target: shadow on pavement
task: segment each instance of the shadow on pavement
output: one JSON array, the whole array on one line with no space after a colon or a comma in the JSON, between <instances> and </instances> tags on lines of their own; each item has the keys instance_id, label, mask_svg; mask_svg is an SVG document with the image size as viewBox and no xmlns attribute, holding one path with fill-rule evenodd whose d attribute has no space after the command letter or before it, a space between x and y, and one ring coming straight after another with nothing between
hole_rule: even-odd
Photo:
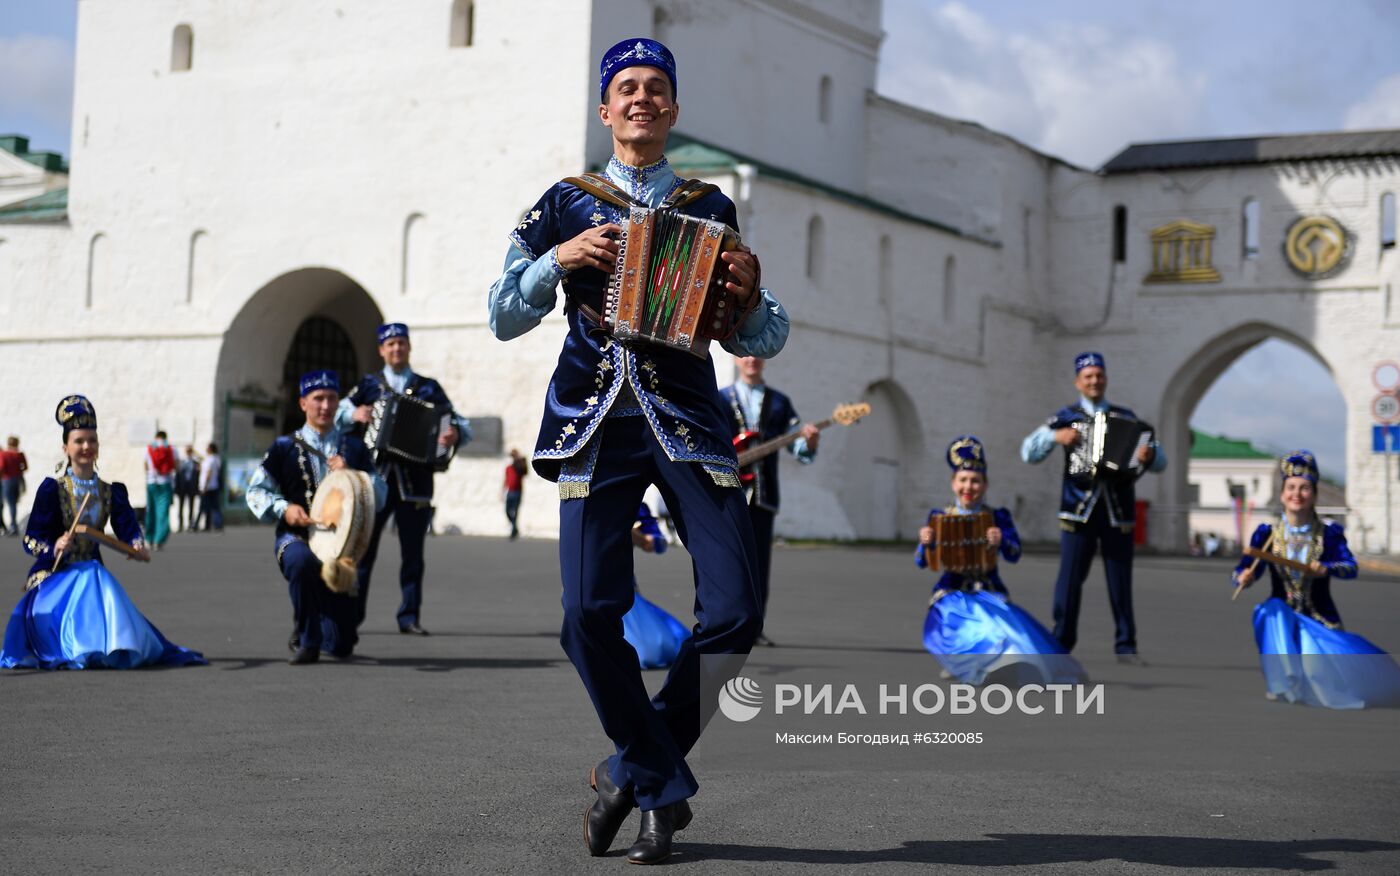
<instances>
[{"instance_id":1,"label":"shadow on pavement","mask_svg":"<svg viewBox=\"0 0 1400 876\"><path fill-rule=\"evenodd\" d=\"M538 669L555 667L565 662L564 658L554 659L504 658L401 657L387 657L381 658L359 657L343 662L324 654L317 665L360 667L411 668L423 671L442 672L464 669ZM228 670L242 670L287 663L285 658L260 657L256 658L220 657L209 659L210 664ZM318 670L306 669L313 672Z\"/></svg>"},{"instance_id":2,"label":"shadow on pavement","mask_svg":"<svg viewBox=\"0 0 1400 876\"><path fill-rule=\"evenodd\" d=\"M989 834L984 841L910 841L897 848L855 851L696 843L683 843L674 862L678 864L705 860L760 861L840 865L844 867L881 863L905 863L983 866L1021 866L1119 861L1178 868L1235 868L1259 870L1312 871L1338 869L1337 863L1303 856L1321 853L1352 853L1400 850L1400 843L1347 839L1315 839L1292 841L1274 841L1194 837L1033 834Z\"/></svg>"}]
</instances>

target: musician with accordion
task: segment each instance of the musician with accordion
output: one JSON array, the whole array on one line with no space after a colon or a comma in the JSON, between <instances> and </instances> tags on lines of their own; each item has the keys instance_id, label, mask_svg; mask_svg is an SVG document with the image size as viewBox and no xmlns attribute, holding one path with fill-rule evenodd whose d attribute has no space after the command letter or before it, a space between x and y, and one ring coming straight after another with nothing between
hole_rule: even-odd
<instances>
[{"instance_id":1,"label":"musician with accordion","mask_svg":"<svg viewBox=\"0 0 1400 876\"><path fill-rule=\"evenodd\" d=\"M488 320L495 337L508 341L538 326L564 293L565 334L558 362L547 391L542 424L532 463L539 476L558 483L564 619L560 642L576 667L615 750L589 776L597 797L585 813L585 842L590 855L604 855L634 807L642 810L641 827L627 857L635 863L654 863L670 856L673 834L691 821L687 800L699 787L684 758L717 705L701 695L702 680L743 661L760 629L755 548L729 425L708 352L713 339L736 356L774 357L785 344L790 323L782 306L760 285L758 260L739 240L736 205L713 185L677 177L663 153L677 114L675 61L669 49L654 40L634 37L609 48L600 64L598 117L613 137L613 155L603 172L570 177L552 186L513 228L501 276L491 285ZM694 562L698 624L655 698L646 691L635 650L624 640L622 618L633 604L632 528L645 490L656 483Z\"/></svg>"},{"instance_id":2,"label":"musician with accordion","mask_svg":"<svg viewBox=\"0 0 1400 876\"><path fill-rule=\"evenodd\" d=\"M985 505L987 484L987 463L984 445L973 435L956 437L945 453L956 503L931 510L914 555L916 566L942 573L933 587L923 631L924 646L943 666L945 675L969 684L983 684L993 673L999 682L1014 684L1080 683L1087 677L1080 666L1034 617L1011 601L997 567L999 558L1013 564L1021 558L1021 544L1009 509Z\"/></svg>"},{"instance_id":3,"label":"musician with accordion","mask_svg":"<svg viewBox=\"0 0 1400 876\"><path fill-rule=\"evenodd\" d=\"M369 451L357 437L342 434L334 427L340 387L335 371L322 370L305 373L299 380L299 404L306 421L296 432L276 438L249 480L245 501L256 519L276 524L275 554L279 569L288 583L294 614L294 630L288 645L293 654L289 661L294 665L316 663L322 650L338 658L349 658L357 642L353 565L345 582L336 556L317 556L310 541L321 533L336 536L343 547L359 539L350 537L352 529L362 532L368 516L383 507L388 487L374 467ZM322 519L314 519L315 500L332 476L348 468L363 473L369 495L366 501L345 504L345 515L324 512Z\"/></svg>"},{"instance_id":4,"label":"musician with accordion","mask_svg":"<svg viewBox=\"0 0 1400 876\"><path fill-rule=\"evenodd\" d=\"M458 448L472 439L469 422L456 414L448 396L437 381L414 372L410 364L411 344L408 327L403 322L380 325L377 332L378 350L386 366L379 372L368 374L340 401L336 416L336 429L347 434L364 427L364 441L388 486L387 500L376 516L367 551L360 561L356 615L357 626L364 621L372 572L384 528L391 516L395 518L401 556L400 579L401 600L395 616L400 633L428 635L420 623L425 567L425 540L431 524L435 474L446 470Z\"/></svg>"},{"instance_id":5,"label":"musician with accordion","mask_svg":"<svg viewBox=\"0 0 1400 876\"><path fill-rule=\"evenodd\" d=\"M1075 385L1081 395L1077 402L1058 411L1024 440L1020 452L1025 463L1041 463L1057 444L1065 449L1059 517L1061 528L1061 557L1054 602L1055 636L1069 652L1075 647L1082 589L1096 551L1102 551L1111 607L1115 621L1115 651L1120 662L1140 665L1131 597L1136 480L1147 471L1161 472L1168 463L1149 425L1137 419L1131 410L1107 403L1105 396L1108 383L1102 354L1086 351L1075 359Z\"/></svg>"}]
</instances>

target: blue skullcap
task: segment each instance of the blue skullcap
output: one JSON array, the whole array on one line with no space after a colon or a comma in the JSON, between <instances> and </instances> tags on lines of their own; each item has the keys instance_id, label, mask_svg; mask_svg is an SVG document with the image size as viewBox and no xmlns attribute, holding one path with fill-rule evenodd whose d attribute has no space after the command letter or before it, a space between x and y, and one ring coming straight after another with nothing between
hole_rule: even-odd
<instances>
[{"instance_id":1,"label":"blue skullcap","mask_svg":"<svg viewBox=\"0 0 1400 876\"><path fill-rule=\"evenodd\" d=\"M1283 478L1296 477L1301 477L1305 478L1315 485L1319 479L1319 472L1314 454L1307 450L1296 450L1280 459L1280 468Z\"/></svg>"},{"instance_id":2,"label":"blue skullcap","mask_svg":"<svg viewBox=\"0 0 1400 876\"><path fill-rule=\"evenodd\" d=\"M314 391L321 389L329 389L339 393L340 387L336 372L329 370L317 370L304 373L300 379L300 396L304 397Z\"/></svg>"},{"instance_id":3,"label":"blue skullcap","mask_svg":"<svg viewBox=\"0 0 1400 876\"><path fill-rule=\"evenodd\" d=\"M618 72L629 67L640 66L650 66L660 70L666 74L672 86L672 99L676 96L677 84L675 60L670 50L658 41L644 38L630 38L617 43L604 54L600 63L600 101L605 100L608 86Z\"/></svg>"},{"instance_id":4,"label":"blue skullcap","mask_svg":"<svg viewBox=\"0 0 1400 876\"><path fill-rule=\"evenodd\" d=\"M74 394L65 398L58 404L55 414L56 421L63 427L63 432L66 440L68 433L75 429L97 429L97 421L94 407L88 399L81 395Z\"/></svg>"},{"instance_id":5,"label":"blue skullcap","mask_svg":"<svg viewBox=\"0 0 1400 876\"><path fill-rule=\"evenodd\" d=\"M379 326L377 333L378 342L382 344L388 340L397 337L401 337L408 338L409 332L407 325L403 323L387 323Z\"/></svg>"},{"instance_id":6,"label":"blue skullcap","mask_svg":"<svg viewBox=\"0 0 1400 876\"><path fill-rule=\"evenodd\" d=\"M977 437L970 435L965 435L957 438L949 445L946 456L948 464L953 471L965 470L985 473L987 469L984 446Z\"/></svg>"},{"instance_id":7,"label":"blue skullcap","mask_svg":"<svg viewBox=\"0 0 1400 876\"><path fill-rule=\"evenodd\" d=\"M1094 367L1105 368L1105 360L1101 353L1093 352L1085 352L1078 355L1075 360L1075 373L1077 374L1085 368L1090 367Z\"/></svg>"}]
</instances>

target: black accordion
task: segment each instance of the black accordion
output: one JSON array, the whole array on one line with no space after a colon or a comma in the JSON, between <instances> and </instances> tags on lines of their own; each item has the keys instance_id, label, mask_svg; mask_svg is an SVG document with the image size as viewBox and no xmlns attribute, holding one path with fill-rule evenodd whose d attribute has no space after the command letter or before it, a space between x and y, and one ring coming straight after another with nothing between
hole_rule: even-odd
<instances>
[{"instance_id":1,"label":"black accordion","mask_svg":"<svg viewBox=\"0 0 1400 876\"><path fill-rule=\"evenodd\" d=\"M1125 414L1109 411L1101 411L1094 414L1093 419L1085 424L1084 441L1094 476L1109 479L1135 479L1143 474L1143 467L1137 458L1137 451L1153 441L1154 433L1150 425Z\"/></svg>"},{"instance_id":2,"label":"black accordion","mask_svg":"<svg viewBox=\"0 0 1400 876\"><path fill-rule=\"evenodd\" d=\"M366 430L364 439L377 465L395 461L416 463L429 466L436 472L446 471L455 455L456 446L443 447L439 445L439 437L451 424L451 409L412 396L402 395L385 391L372 406L371 421Z\"/></svg>"}]
</instances>

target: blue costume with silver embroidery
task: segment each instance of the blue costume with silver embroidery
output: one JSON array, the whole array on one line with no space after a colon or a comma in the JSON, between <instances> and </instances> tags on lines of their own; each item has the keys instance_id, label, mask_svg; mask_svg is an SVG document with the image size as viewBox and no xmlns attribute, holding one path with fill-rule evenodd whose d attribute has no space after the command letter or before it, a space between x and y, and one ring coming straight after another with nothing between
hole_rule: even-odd
<instances>
[{"instance_id":1,"label":"blue costume with silver embroidery","mask_svg":"<svg viewBox=\"0 0 1400 876\"><path fill-rule=\"evenodd\" d=\"M532 466L543 478L558 482L561 499L587 496L598 449L589 443L607 416L641 415L671 461L700 463L718 485L738 487L737 462L732 446L727 409L720 399L711 362L685 352L657 345L624 346L607 337L576 305L581 302L600 314L609 275L589 267L565 274L554 255L555 248L589 228L624 220L623 210L563 181L548 190L510 234L512 243L503 274L492 287L489 305L492 329L504 341L531 329L556 305L556 286L563 286L568 331L550 384ZM787 339L788 319L781 305L764 289L762 302L723 346L736 355L775 356ZM630 168L613 157L607 169L608 178L651 207L686 182L676 176L665 159L645 168ZM686 214L720 220L738 229L734 203L720 192L714 192L682 208Z\"/></svg>"},{"instance_id":2,"label":"blue costume with silver embroidery","mask_svg":"<svg viewBox=\"0 0 1400 876\"><path fill-rule=\"evenodd\" d=\"M703 694L704 680L728 680L739 670L761 627L753 533L739 481L726 410L718 392L712 363L683 351L650 344L626 346L609 338L585 313L603 311L607 274L591 266L565 271L557 248L593 228L622 220L622 210L566 182L547 191L514 229L503 272L489 291L489 323L495 336L506 341L532 329L555 307L562 283L568 329L549 388L533 465L541 476L559 483L563 623L560 638L616 751L606 761L610 779L645 811L668 806L694 795L699 785L685 760L718 700ZM642 679L637 651L624 638L624 618L636 601L631 530L647 486L657 485L694 563L696 629L682 644L662 688L652 696ZM723 347L738 355L774 356L786 341L789 323L781 305L760 286L752 308ZM605 173L637 202L654 208L682 185L663 158L649 167L629 168L614 157ZM625 39L603 55L599 82L606 99L609 81L622 70L640 65L659 67L675 82L674 61L658 42ZM716 190L682 206L685 213L737 225L734 203ZM631 98L656 113L671 96L642 91Z\"/></svg>"},{"instance_id":3,"label":"blue costume with silver embroidery","mask_svg":"<svg viewBox=\"0 0 1400 876\"><path fill-rule=\"evenodd\" d=\"M1133 530L1135 523L1135 486L1131 477L1109 480L1095 477L1089 450L1082 440L1065 448L1059 517L1061 529L1061 559L1054 600L1055 636L1068 651L1077 643L1077 626L1083 586L1096 552L1102 552L1115 628L1115 652L1120 655L1137 654L1136 631L1132 605ZM1021 458L1031 464L1042 462L1057 445L1054 431L1091 420L1096 412L1112 412L1135 418L1131 410L1081 396L1077 405L1065 406L1022 441ZM1088 367L1104 368L1103 356L1088 351L1075 358L1076 374ZM1165 469L1168 460L1155 439L1148 445L1154 455L1145 470L1156 472Z\"/></svg>"}]
</instances>

